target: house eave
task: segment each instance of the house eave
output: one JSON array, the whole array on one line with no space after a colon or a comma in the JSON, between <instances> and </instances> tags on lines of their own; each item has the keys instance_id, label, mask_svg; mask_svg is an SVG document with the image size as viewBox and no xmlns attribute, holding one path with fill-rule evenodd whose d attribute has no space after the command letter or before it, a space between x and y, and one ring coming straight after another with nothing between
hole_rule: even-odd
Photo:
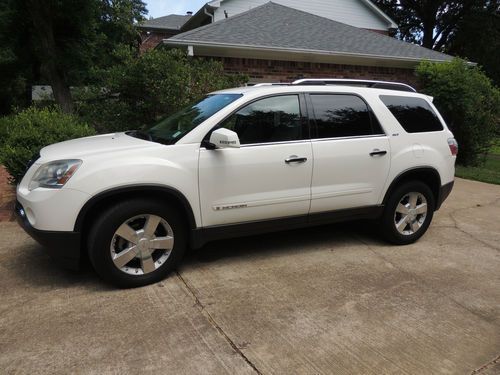
<instances>
[{"instance_id":1,"label":"house eave","mask_svg":"<svg viewBox=\"0 0 500 375\"><path fill-rule=\"evenodd\" d=\"M361 0L361 2L365 4L368 8L387 23L387 29L398 29L399 25L376 5L374 4L369 0ZM206 4L207 5L213 8L213 9L218 8L221 6L221 2L226 1L224 0L213 0L215 1L211 1Z\"/></svg>"},{"instance_id":2,"label":"house eave","mask_svg":"<svg viewBox=\"0 0 500 375\"><path fill-rule=\"evenodd\" d=\"M191 25L201 18L205 17L209 11L213 11L216 7L212 6L209 2L200 8L186 23L182 25L181 30L187 31L193 29Z\"/></svg>"},{"instance_id":3,"label":"house eave","mask_svg":"<svg viewBox=\"0 0 500 375\"><path fill-rule=\"evenodd\" d=\"M376 5L371 1L369 0L362 0L365 4L367 6L375 13L383 19L388 23L388 28L391 29L398 29L399 25Z\"/></svg>"},{"instance_id":4,"label":"house eave","mask_svg":"<svg viewBox=\"0 0 500 375\"><path fill-rule=\"evenodd\" d=\"M426 60L436 62L445 62L446 60L379 55L331 51L288 48L262 46L244 45L236 45L224 43L203 42L191 40L179 40L165 39L162 44L173 47L184 47L193 46L195 56L216 57L250 58L259 59L310 62L355 65L391 67L413 69L422 61Z\"/></svg>"},{"instance_id":5,"label":"house eave","mask_svg":"<svg viewBox=\"0 0 500 375\"><path fill-rule=\"evenodd\" d=\"M178 32L182 29L180 28L165 27L157 26L152 26L140 25L136 25L136 28L149 31L167 31Z\"/></svg>"}]
</instances>

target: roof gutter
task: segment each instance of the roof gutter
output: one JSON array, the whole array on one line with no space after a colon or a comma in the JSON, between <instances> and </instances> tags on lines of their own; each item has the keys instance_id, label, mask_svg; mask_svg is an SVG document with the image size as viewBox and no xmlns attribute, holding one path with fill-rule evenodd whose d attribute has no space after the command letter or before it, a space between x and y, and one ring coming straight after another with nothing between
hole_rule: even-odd
<instances>
[{"instance_id":1,"label":"roof gutter","mask_svg":"<svg viewBox=\"0 0 500 375\"><path fill-rule=\"evenodd\" d=\"M244 45L245 44L237 45L226 43L202 42L198 41L186 40L164 39L163 44L172 46L215 47L239 50L248 50L277 52L303 53L327 56L350 57L355 57L369 59L379 59L398 62L420 62L426 60L434 62L445 62L450 60L431 59L383 55L365 54L334 51L314 50L306 49L290 48L270 47L266 46Z\"/></svg>"}]
</instances>

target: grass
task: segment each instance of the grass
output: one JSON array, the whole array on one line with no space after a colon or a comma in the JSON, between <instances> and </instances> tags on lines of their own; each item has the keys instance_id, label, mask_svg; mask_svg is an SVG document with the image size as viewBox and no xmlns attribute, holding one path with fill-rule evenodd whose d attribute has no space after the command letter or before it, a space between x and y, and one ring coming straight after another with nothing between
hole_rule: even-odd
<instances>
[{"instance_id":1,"label":"grass","mask_svg":"<svg viewBox=\"0 0 500 375\"><path fill-rule=\"evenodd\" d=\"M500 139L498 139L493 146L489 153L486 157L486 161L483 165L476 167L466 167L458 165L456 169L456 176L462 178L474 180L489 183L500 185Z\"/></svg>"},{"instance_id":2,"label":"grass","mask_svg":"<svg viewBox=\"0 0 500 375\"><path fill-rule=\"evenodd\" d=\"M497 139L496 139L491 149L490 148L490 153L494 155L499 155L500 157L500 138L499 138Z\"/></svg>"}]
</instances>

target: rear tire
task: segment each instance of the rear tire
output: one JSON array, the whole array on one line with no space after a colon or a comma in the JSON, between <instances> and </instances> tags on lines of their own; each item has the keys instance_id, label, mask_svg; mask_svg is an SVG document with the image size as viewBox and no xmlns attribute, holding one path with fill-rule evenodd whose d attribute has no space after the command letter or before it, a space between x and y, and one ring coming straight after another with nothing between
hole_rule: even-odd
<instances>
[{"instance_id":1,"label":"rear tire","mask_svg":"<svg viewBox=\"0 0 500 375\"><path fill-rule=\"evenodd\" d=\"M88 241L88 251L90 260L95 270L102 279L120 288L139 287L157 282L165 278L176 266L181 259L185 251L187 243L187 235L186 226L182 216L171 206L166 203L147 199L134 199L118 203L106 209L96 220L90 231Z\"/></svg>"},{"instance_id":2,"label":"rear tire","mask_svg":"<svg viewBox=\"0 0 500 375\"><path fill-rule=\"evenodd\" d=\"M435 207L435 200L431 189L425 184L419 181L412 181L404 183L393 191L387 201L381 221L381 229L383 237L391 243L398 245L405 245L413 243L419 239L427 230L432 220Z\"/></svg>"}]
</instances>

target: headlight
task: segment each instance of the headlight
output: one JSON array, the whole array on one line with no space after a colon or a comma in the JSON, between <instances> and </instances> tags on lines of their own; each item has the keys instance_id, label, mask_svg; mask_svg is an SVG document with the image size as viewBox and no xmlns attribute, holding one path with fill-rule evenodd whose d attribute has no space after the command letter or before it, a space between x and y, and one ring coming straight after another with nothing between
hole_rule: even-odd
<instances>
[{"instance_id":1,"label":"headlight","mask_svg":"<svg viewBox=\"0 0 500 375\"><path fill-rule=\"evenodd\" d=\"M60 160L47 163L39 167L39 168L34 175L29 185L29 191L39 187L52 188L62 188L83 162L80 160L71 160Z\"/></svg>"}]
</instances>

